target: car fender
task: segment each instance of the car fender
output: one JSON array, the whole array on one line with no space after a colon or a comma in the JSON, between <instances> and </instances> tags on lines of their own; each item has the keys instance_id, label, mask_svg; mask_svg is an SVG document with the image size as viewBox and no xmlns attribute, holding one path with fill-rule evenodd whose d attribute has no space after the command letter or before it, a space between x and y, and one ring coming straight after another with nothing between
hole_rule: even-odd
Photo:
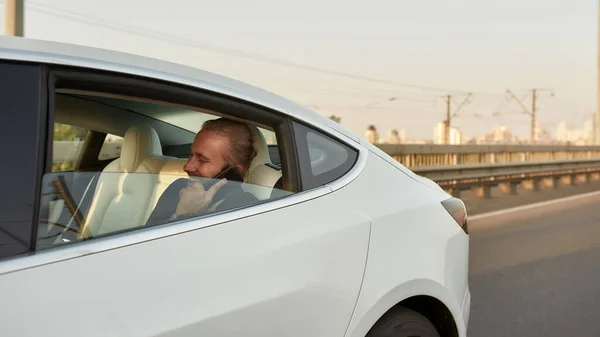
<instances>
[{"instance_id":1,"label":"car fender","mask_svg":"<svg viewBox=\"0 0 600 337\"><path fill-rule=\"evenodd\" d=\"M453 300L450 292L441 284L433 280L427 279L413 279L397 286L391 289L378 299L375 303L365 314L360 317L353 316L345 337L364 337L373 326L386 312L399 303L407 299L417 296L430 296L440 301L451 313L456 326L461 335L466 330L461 315L461 309L460 304Z\"/></svg>"}]
</instances>

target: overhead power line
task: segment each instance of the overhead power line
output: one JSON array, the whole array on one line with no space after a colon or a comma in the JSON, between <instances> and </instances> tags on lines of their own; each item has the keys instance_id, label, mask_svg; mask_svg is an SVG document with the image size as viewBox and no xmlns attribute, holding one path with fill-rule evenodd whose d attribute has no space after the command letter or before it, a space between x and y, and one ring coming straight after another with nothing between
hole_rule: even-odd
<instances>
[{"instance_id":1,"label":"overhead power line","mask_svg":"<svg viewBox=\"0 0 600 337\"><path fill-rule=\"evenodd\" d=\"M31 1L26 1L27 9L39 13L62 18L69 20L100 27L107 29L145 37L165 42L183 45L193 48L249 59L256 61L290 67L336 76L344 77L352 79L422 90L451 92L462 93L462 90L456 90L401 83L384 79L338 71L324 68L297 63L263 55L234 49L166 34L106 20L62 8Z\"/></svg>"},{"instance_id":2,"label":"overhead power line","mask_svg":"<svg viewBox=\"0 0 600 337\"><path fill-rule=\"evenodd\" d=\"M376 89L367 89L353 88L336 85L327 85L322 83L310 82L310 84L300 84L293 81L288 81L289 83L285 85L291 87L296 91L300 91L314 93L318 95L339 96L351 98L357 98L361 97L365 98L369 98L374 101L367 104L367 108L387 102L400 101L411 101L415 102L428 103L432 104L434 101L431 99L426 99L421 96L409 96L413 93L409 93L400 91L383 91Z\"/></svg>"},{"instance_id":3,"label":"overhead power line","mask_svg":"<svg viewBox=\"0 0 600 337\"><path fill-rule=\"evenodd\" d=\"M441 88L431 86L417 85L397 82L380 78L339 71L298 63L254 53L221 46L158 32L104 19L55 6L28 0L24 2L27 10L47 15L115 31L144 37L165 42L232 56L243 58L251 60L310 71L334 76L398 87L409 88L426 91L443 91L456 95L460 94L493 95L501 95L503 93ZM418 102L422 99L415 97L410 97L401 92L390 94L400 100L413 101ZM383 94L383 90L374 89L374 93ZM4 4L5 0L0 0ZM425 103L426 99L421 101Z\"/></svg>"},{"instance_id":4,"label":"overhead power line","mask_svg":"<svg viewBox=\"0 0 600 337\"><path fill-rule=\"evenodd\" d=\"M444 121L445 127L445 144L450 144L450 135L451 123L452 117L456 117L459 110L466 104L471 103L472 93L468 93L461 103L459 103L457 108L452 113L452 106L453 100L452 95L449 94L443 97L446 104L446 120Z\"/></svg>"},{"instance_id":5,"label":"overhead power line","mask_svg":"<svg viewBox=\"0 0 600 337\"><path fill-rule=\"evenodd\" d=\"M342 91L350 93L365 94L388 97L392 97L396 95L400 95L429 102L431 101L431 93L423 91L413 91L400 89L396 89L388 87L367 87L363 86L349 85L346 83L332 83L316 80L312 80L292 78L274 77L274 81L284 82L288 85L305 88L320 88L326 90L331 90Z\"/></svg>"},{"instance_id":6,"label":"overhead power line","mask_svg":"<svg viewBox=\"0 0 600 337\"><path fill-rule=\"evenodd\" d=\"M531 144L535 144L536 117L537 107L536 105L539 92L545 90L552 90L550 89L539 89L533 88L535 89L531 89L532 99L532 105L530 110L521 100L517 98L511 90L507 89L507 92L510 96L513 99L522 107L524 111L531 116L531 121L530 140ZM551 93L552 97L555 94Z\"/></svg>"}]
</instances>

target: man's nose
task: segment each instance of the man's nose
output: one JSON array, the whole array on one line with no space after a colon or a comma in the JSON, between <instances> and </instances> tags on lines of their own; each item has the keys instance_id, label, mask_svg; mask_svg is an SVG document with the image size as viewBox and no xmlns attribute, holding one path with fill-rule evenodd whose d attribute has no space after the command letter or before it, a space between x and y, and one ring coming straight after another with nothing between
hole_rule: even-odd
<instances>
[{"instance_id":1,"label":"man's nose","mask_svg":"<svg viewBox=\"0 0 600 337\"><path fill-rule=\"evenodd\" d=\"M191 166L189 161L184 165L183 170L188 173L192 173L196 171L195 166L194 168L192 164Z\"/></svg>"}]
</instances>

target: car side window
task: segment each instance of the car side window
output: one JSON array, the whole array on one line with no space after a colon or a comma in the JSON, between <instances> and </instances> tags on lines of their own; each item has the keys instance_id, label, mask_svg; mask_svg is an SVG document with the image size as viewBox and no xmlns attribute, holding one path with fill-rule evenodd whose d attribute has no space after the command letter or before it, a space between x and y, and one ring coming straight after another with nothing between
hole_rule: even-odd
<instances>
[{"instance_id":1,"label":"car side window","mask_svg":"<svg viewBox=\"0 0 600 337\"><path fill-rule=\"evenodd\" d=\"M302 181L302 185L304 190L315 188L331 182L338 179L347 173L354 165L358 156L358 151L333 138L306 126L295 122L294 125L294 131L298 148Z\"/></svg>"},{"instance_id":2,"label":"car side window","mask_svg":"<svg viewBox=\"0 0 600 337\"><path fill-rule=\"evenodd\" d=\"M167 102L126 96L120 98L98 92L72 94L58 91L55 96L54 144L52 172L44 174L42 181L43 202L40 206L36 249L41 249L174 222L208 216L266 202L293 194L278 185L285 173L280 166L270 160L270 147L275 147L278 153L275 129L255 126L250 122L214 127L219 128L242 127L237 131L247 130L257 154L248 165L247 170L236 176L236 170L224 171L234 156L222 153L231 146L223 145L209 152L203 152L218 143L211 139L222 137L222 128L210 133L211 140L196 148L191 148L197 132L221 117L189 107L175 106ZM193 188L209 189L216 180L208 178L222 170L223 174L217 177L227 178L226 184L215 191L212 201L200 210L191 210L179 204L182 190L187 191ZM103 161L98 165L79 170L73 158L93 156ZM103 141L92 138L83 150L79 144L88 132L107 135ZM222 168L208 174L205 167L211 167L222 164ZM57 142L63 142L65 149L57 151Z\"/></svg>"},{"instance_id":3,"label":"car side window","mask_svg":"<svg viewBox=\"0 0 600 337\"><path fill-rule=\"evenodd\" d=\"M82 151L85 138L89 132L89 130L85 128L61 123L54 123L53 150L53 163L52 170L53 172L72 171L77 163Z\"/></svg>"},{"instance_id":4,"label":"car side window","mask_svg":"<svg viewBox=\"0 0 600 337\"><path fill-rule=\"evenodd\" d=\"M121 150L123 141L123 137L110 134L107 134L97 159L101 160L114 159L119 157Z\"/></svg>"},{"instance_id":5,"label":"car side window","mask_svg":"<svg viewBox=\"0 0 600 337\"><path fill-rule=\"evenodd\" d=\"M281 162L279 156L279 150L278 146L275 132L261 128L258 128L264 137L267 144L269 156L272 164L281 167Z\"/></svg>"}]
</instances>

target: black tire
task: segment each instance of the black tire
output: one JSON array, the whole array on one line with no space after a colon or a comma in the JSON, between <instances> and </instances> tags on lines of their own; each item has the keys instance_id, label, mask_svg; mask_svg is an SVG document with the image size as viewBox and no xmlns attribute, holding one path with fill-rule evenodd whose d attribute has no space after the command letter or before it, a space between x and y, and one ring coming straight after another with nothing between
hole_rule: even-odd
<instances>
[{"instance_id":1,"label":"black tire","mask_svg":"<svg viewBox=\"0 0 600 337\"><path fill-rule=\"evenodd\" d=\"M381 318L369 332L366 337L440 337L440 335L431 321L421 314L415 311L402 307L398 307L393 309Z\"/></svg>"}]
</instances>

